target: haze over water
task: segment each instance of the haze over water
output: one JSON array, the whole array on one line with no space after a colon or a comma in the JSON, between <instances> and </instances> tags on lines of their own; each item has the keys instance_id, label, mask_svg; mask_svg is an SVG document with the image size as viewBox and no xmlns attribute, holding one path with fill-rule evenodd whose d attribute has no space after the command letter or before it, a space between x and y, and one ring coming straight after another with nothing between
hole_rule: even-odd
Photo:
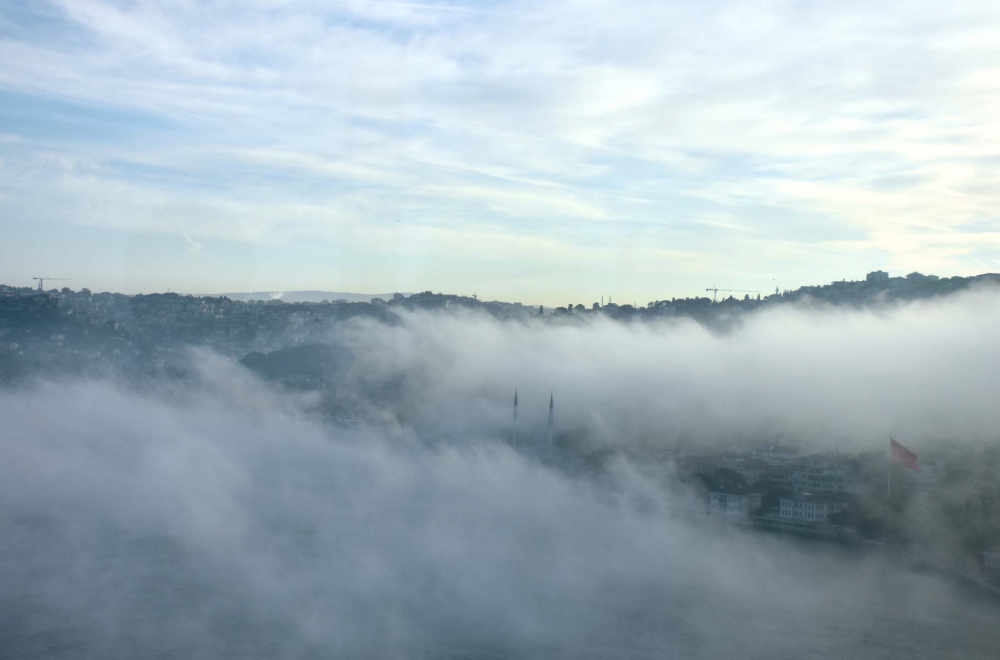
<instances>
[{"instance_id":1,"label":"haze over water","mask_svg":"<svg viewBox=\"0 0 1000 660\"><path fill-rule=\"evenodd\" d=\"M188 375L133 384L112 379L54 379L0 395L0 414L10 430L0 440L0 585L0 643L7 657L107 658L520 657L992 658L1000 644L998 601L957 582L897 567L891 555L872 554L689 519L676 513L679 495L624 456L593 477L560 467L532 448L509 445L510 404L460 385L476 373L489 381L491 372L465 362L461 337L489 338L486 357L529 368L540 346L602 345L619 333L634 335L629 346L654 341L679 356L702 341L745 342L757 332L749 327L716 340L676 325L650 327L511 325L472 315L409 315L397 326L357 324L331 338L336 350L351 354L326 393L288 392L258 380L232 361L203 352L192 353ZM616 395L614 382L642 382L665 372L646 361L607 363L604 381L594 381L604 424L635 417L635 397L656 408L662 388ZM348 396L355 416L346 422L325 422L323 398ZM523 395L522 440L536 442L542 407ZM872 321L878 327L942 308L937 304ZM564 429L584 418L569 401L556 409ZM674 416L658 442L667 442L694 422ZM392 346L419 346L419 360L398 361ZM892 338L856 325L853 338ZM665 384L699 375L675 369ZM958 342L950 365L972 347ZM992 320L991 307L967 311ZM801 350L786 342L786 356Z\"/></svg>"},{"instance_id":2,"label":"haze over water","mask_svg":"<svg viewBox=\"0 0 1000 660\"><path fill-rule=\"evenodd\" d=\"M423 565L427 557L391 559L408 547L374 547L351 559L316 540L333 536L329 530L307 528L305 519L274 521L275 528L254 543L259 570L276 571L263 586L247 565L233 569L223 558L201 554L186 541L154 533L144 537L102 529L70 531L49 519L4 519L5 534L0 544L4 592L0 599L0 641L6 658L310 658L314 657L487 658L898 658L993 659L1000 644L1000 600L952 581L903 569L886 560L823 547L796 548L793 541L734 534L713 541L701 530L691 538L710 547L717 565L673 558L672 536L691 534L680 521L643 521L658 528L641 541L611 542L598 551L569 548L564 529L530 540L536 553L529 564L516 564L507 539L492 539L505 553L473 543L459 551L474 566ZM393 560L402 565L389 568L388 584L367 582L373 593L345 593L345 573L364 573ZM375 523L339 533L381 536L387 532ZM470 570L479 593L463 592L458 582Z\"/></svg>"}]
</instances>

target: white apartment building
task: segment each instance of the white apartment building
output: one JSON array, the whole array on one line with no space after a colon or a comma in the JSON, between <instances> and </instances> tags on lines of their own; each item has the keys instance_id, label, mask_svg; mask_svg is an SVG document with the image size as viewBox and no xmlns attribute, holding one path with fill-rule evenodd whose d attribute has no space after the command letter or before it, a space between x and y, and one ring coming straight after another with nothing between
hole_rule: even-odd
<instances>
[{"instance_id":1,"label":"white apartment building","mask_svg":"<svg viewBox=\"0 0 1000 660\"><path fill-rule=\"evenodd\" d=\"M817 494L859 493L863 488L855 465L850 462L818 456L811 456L797 459L792 462L792 487L797 492L807 492Z\"/></svg>"},{"instance_id":2,"label":"white apartment building","mask_svg":"<svg viewBox=\"0 0 1000 660\"><path fill-rule=\"evenodd\" d=\"M813 522L825 522L831 514L843 511L846 507L846 503L841 499L803 494L780 499L779 514L781 518L795 519Z\"/></svg>"},{"instance_id":3,"label":"white apartment building","mask_svg":"<svg viewBox=\"0 0 1000 660\"><path fill-rule=\"evenodd\" d=\"M762 495L757 493L733 494L714 492L709 492L709 514L726 517L731 520L749 520L761 505Z\"/></svg>"}]
</instances>

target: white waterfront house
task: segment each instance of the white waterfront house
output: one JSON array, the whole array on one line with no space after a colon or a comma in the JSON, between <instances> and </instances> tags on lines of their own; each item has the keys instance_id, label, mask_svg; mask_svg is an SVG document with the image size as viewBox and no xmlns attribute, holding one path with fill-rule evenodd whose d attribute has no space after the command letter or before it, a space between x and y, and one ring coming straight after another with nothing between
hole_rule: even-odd
<instances>
[{"instance_id":1,"label":"white waterfront house","mask_svg":"<svg viewBox=\"0 0 1000 660\"><path fill-rule=\"evenodd\" d=\"M782 518L802 520L811 522L818 521L827 521L830 515L842 511L846 508L846 503L843 499L826 495L813 495L806 493L802 493L791 496L780 498L779 515Z\"/></svg>"},{"instance_id":2,"label":"white waterfront house","mask_svg":"<svg viewBox=\"0 0 1000 660\"><path fill-rule=\"evenodd\" d=\"M757 511L761 504L763 494L755 493L739 493L709 492L709 505L708 509L709 515L720 516L732 521L749 520Z\"/></svg>"}]
</instances>

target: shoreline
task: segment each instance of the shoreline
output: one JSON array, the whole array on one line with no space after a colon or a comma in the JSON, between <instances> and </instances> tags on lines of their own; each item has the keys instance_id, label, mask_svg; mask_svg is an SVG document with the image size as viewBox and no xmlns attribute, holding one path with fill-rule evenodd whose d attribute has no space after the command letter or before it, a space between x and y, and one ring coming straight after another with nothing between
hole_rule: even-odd
<instances>
[{"instance_id":1,"label":"shoreline","mask_svg":"<svg viewBox=\"0 0 1000 660\"><path fill-rule=\"evenodd\" d=\"M878 556L915 574L931 574L944 579L962 588L1000 604L1000 585L989 582L983 576L963 571L923 558L904 558L904 548L886 542L843 535L834 535L819 533L807 533L756 524L752 522L741 523L706 516L687 519L755 534L764 534L795 542L833 547L858 555Z\"/></svg>"}]
</instances>

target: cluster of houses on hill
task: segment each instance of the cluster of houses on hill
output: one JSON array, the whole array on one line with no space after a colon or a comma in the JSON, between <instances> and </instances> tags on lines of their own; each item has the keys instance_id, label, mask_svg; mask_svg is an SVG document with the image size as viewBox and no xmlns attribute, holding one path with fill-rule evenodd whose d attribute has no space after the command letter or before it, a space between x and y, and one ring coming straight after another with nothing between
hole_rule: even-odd
<instances>
[{"instance_id":1,"label":"cluster of houses on hill","mask_svg":"<svg viewBox=\"0 0 1000 660\"><path fill-rule=\"evenodd\" d=\"M409 295L395 294L388 300L376 298L367 303L338 300L313 303L284 303L280 299L237 301L224 297L182 295L175 293L137 295L64 289L45 291L0 285L0 380L44 368L57 370L146 369L161 366L188 347L199 346L239 359L254 351L265 352L322 341L337 324L358 317L391 320L393 310L428 311L475 306L499 318L530 315L530 311L518 304L478 301L473 298L427 293Z\"/></svg>"},{"instance_id":2,"label":"cluster of houses on hill","mask_svg":"<svg viewBox=\"0 0 1000 660\"><path fill-rule=\"evenodd\" d=\"M687 512L740 524L754 525L803 533L839 536L845 534L843 514L850 510L856 497L866 490L859 458L830 454L800 455L793 450L776 446L771 446L740 456L681 456L676 459L679 469L690 476L684 481L689 487L679 499L680 507Z\"/></svg>"},{"instance_id":3,"label":"cluster of houses on hill","mask_svg":"<svg viewBox=\"0 0 1000 660\"><path fill-rule=\"evenodd\" d=\"M886 498L886 457L876 452L849 456L836 453L800 454L794 450L776 445L744 453L693 454L674 456L673 461L681 477L674 486L674 508L684 515L751 527L809 535L859 541L870 538L867 525L880 523L866 517L864 502ZM947 469L937 460L927 459L918 473L903 469L899 474L909 488L924 493L923 504L912 510L918 518L938 520L937 514L926 509L928 502L943 505L948 498L943 495L941 479L954 465ZM979 550L979 577L1000 586L1000 546L986 551ZM913 556L921 558L915 563L971 571L970 564L925 554L918 548ZM982 482L982 476L969 472L963 481ZM986 487L984 497L995 491Z\"/></svg>"},{"instance_id":4,"label":"cluster of houses on hill","mask_svg":"<svg viewBox=\"0 0 1000 660\"><path fill-rule=\"evenodd\" d=\"M971 288L1000 285L1000 274L944 278L916 273L896 278L881 270L869 273L863 281L837 281L825 286L808 286L764 296L727 297L717 300L701 297L651 301L644 305L614 303L610 300L552 308L497 301L484 301L472 296L426 292L407 295L397 293L363 302L342 299L287 303L278 298L237 300L222 296L196 296L173 293L140 295L61 289L44 290L0 285L0 379L19 365L22 370L40 365L77 368L161 365L179 348L196 345L241 359L252 351L265 352L318 341L339 323L359 316L391 321L396 311L474 310L502 319L545 318L557 323L585 322L587 318L608 318L627 322L678 317L690 318L711 326L732 324L740 315L775 305L810 300L841 305L865 305L949 294Z\"/></svg>"}]
</instances>

